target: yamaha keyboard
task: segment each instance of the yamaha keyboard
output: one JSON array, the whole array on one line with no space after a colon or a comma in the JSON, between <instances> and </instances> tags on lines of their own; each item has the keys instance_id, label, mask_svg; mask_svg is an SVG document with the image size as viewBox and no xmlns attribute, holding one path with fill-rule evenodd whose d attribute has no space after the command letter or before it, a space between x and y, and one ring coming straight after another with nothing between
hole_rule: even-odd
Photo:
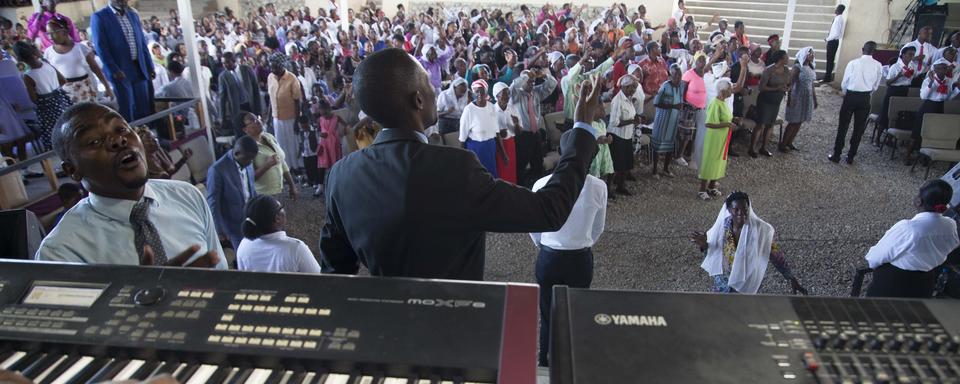
<instances>
[{"instance_id":1,"label":"yamaha keyboard","mask_svg":"<svg viewBox=\"0 0 960 384\"><path fill-rule=\"evenodd\" d=\"M551 347L551 384L619 383L960 383L960 303L953 300L914 300L668 293L589 290L555 287Z\"/></svg>"},{"instance_id":2,"label":"yamaha keyboard","mask_svg":"<svg viewBox=\"0 0 960 384\"><path fill-rule=\"evenodd\" d=\"M292 274L273 274L181 268L76 265L29 262L0 261L0 369L19 371L38 384L80 384L109 380L142 379L167 372L183 383L280 384L409 384L534 383L536 366L537 288L531 285Z\"/></svg>"}]
</instances>

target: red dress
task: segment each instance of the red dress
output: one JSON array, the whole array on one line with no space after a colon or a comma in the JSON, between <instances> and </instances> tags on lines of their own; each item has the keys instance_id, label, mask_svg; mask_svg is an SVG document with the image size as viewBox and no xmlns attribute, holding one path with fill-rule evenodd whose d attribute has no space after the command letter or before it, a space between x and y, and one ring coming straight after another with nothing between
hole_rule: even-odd
<instances>
[{"instance_id":1,"label":"red dress","mask_svg":"<svg viewBox=\"0 0 960 384\"><path fill-rule=\"evenodd\" d=\"M337 115L332 115L329 117L321 116L318 120L321 133L325 133L327 137L318 137L319 142L317 148L317 164L318 168L327 169L331 168L335 162L339 160L341 150L338 132L339 119Z\"/></svg>"}]
</instances>

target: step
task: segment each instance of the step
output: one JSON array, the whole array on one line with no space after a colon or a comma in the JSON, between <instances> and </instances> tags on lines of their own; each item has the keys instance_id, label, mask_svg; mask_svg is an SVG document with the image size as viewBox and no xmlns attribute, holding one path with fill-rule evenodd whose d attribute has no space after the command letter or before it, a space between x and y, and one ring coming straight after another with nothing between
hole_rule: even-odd
<instances>
[{"instance_id":1,"label":"step","mask_svg":"<svg viewBox=\"0 0 960 384\"><path fill-rule=\"evenodd\" d=\"M734 9L744 11L769 11L786 12L787 8L787 4L783 3L759 2L716 1L690 1L685 4L689 13L695 13L700 9Z\"/></svg>"}]
</instances>

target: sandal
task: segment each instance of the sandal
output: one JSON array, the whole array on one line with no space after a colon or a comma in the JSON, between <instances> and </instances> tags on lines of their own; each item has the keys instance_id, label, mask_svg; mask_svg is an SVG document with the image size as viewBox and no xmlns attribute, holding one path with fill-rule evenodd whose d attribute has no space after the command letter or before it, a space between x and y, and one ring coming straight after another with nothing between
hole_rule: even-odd
<instances>
[{"instance_id":1,"label":"sandal","mask_svg":"<svg viewBox=\"0 0 960 384\"><path fill-rule=\"evenodd\" d=\"M711 196L706 192L705 192L702 191L698 193L698 196L701 200L706 201L707 201L711 200Z\"/></svg>"},{"instance_id":2,"label":"sandal","mask_svg":"<svg viewBox=\"0 0 960 384\"><path fill-rule=\"evenodd\" d=\"M722 192L717 189L711 189L707 191L708 194L713 197L718 197L722 196Z\"/></svg>"},{"instance_id":3,"label":"sandal","mask_svg":"<svg viewBox=\"0 0 960 384\"><path fill-rule=\"evenodd\" d=\"M670 178L674 178L677 176L673 173L668 171L669 172L664 172L661 174L665 177Z\"/></svg>"}]
</instances>

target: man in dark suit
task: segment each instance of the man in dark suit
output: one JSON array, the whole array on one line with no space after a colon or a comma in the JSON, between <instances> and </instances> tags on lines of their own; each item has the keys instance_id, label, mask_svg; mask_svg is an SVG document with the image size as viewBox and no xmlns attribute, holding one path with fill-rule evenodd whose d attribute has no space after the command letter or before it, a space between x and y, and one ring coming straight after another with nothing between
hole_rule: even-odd
<instances>
[{"instance_id":1,"label":"man in dark suit","mask_svg":"<svg viewBox=\"0 0 960 384\"><path fill-rule=\"evenodd\" d=\"M148 50L139 15L127 5L128 0L110 0L110 4L94 13L90 19L91 37L97 56L103 61L103 70L110 81L116 96L118 111L127 121L133 121L153 113L153 92L151 80L155 75L155 70Z\"/></svg>"},{"instance_id":2,"label":"man in dark suit","mask_svg":"<svg viewBox=\"0 0 960 384\"><path fill-rule=\"evenodd\" d=\"M256 195L254 184L255 173L252 163L258 152L258 144L251 136L242 136L236 142L232 150L225 154L209 168L206 183L206 198L215 222L217 232L221 238L228 238L236 251L243 237L241 229L241 225L245 218L245 207L247 202Z\"/></svg>"},{"instance_id":3,"label":"man in dark suit","mask_svg":"<svg viewBox=\"0 0 960 384\"><path fill-rule=\"evenodd\" d=\"M220 92L221 131L225 133L234 133L238 136L244 135L242 130L243 124L242 111L248 111L260 115L259 99L260 89L256 76L250 67L245 65L238 65L234 52L225 52L222 57L224 69L220 74L218 80L218 88Z\"/></svg>"},{"instance_id":4,"label":"man in dark suit","mask_svg":"<svg viewBox=\"0 0 960 384\"><path fill-rule=\"evenodd\" d=\"M549 183L536 192L495 179L485 169L473 153L459 148L429 145L422 131L437 122L436 98L427 73L413 58L400 49L390 48L371 54L357 67L353 81L354 95L362 110L385 128L370 147L351 154L330 169L326 190L326 221L321 233L320 248L324 272L355 274L362 262L373 275L476 280L483 280L486 231L507 232L551 232L561 228L580 193L591 161L597 150L596 138L584 115L599 106L599 91L593 82L585 82L576 114L576 125L561 138L562 156Z\"/></svg>"}]
</instances>

